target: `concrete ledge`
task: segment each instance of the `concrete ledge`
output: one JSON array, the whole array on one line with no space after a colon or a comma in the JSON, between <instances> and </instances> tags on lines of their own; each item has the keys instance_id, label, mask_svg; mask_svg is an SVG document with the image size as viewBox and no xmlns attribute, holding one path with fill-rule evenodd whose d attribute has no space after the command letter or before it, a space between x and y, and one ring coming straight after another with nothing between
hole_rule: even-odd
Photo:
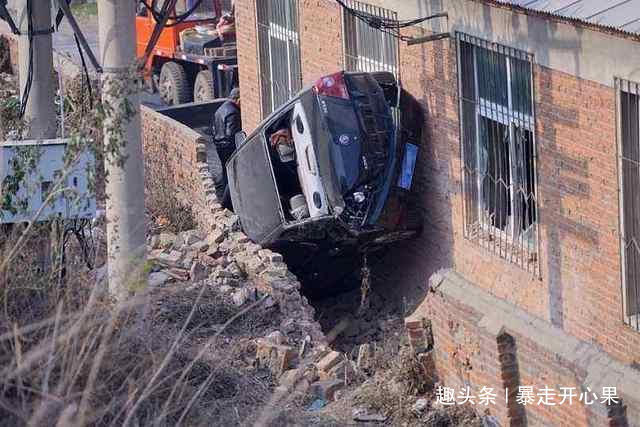
<instances>
[{"instance_id":1,"label":"concrete ledge","mask_svg":"<svg viewBox=\"0 0 640 427\"><path fill-rule=\"evenodd\" d=\"M502 396L521 385L533 385L535 390L547 386L559 391L559 387L576 387L578 395L589 389L598 395L598 402L588 406L574 400L573 405L542 406L498 405L494 408L495 416L506 424L525 422L530 425L545 424L561 425L570 421L574 424L640 425L640 371L614 360L596 345L582 341L545 321L535 317L477 287L452 270L441 270L430 278L431 291L428 297L405 322L410 337L420 337L418 331L421 324L429 324L433 339L433 351L437 373L440 381L451 388L469 386L477 392L484 386L502 389ZM600 402L602 387L616 387L623 405L605 405ZM417 350L421 346L412 342Z\"/></svg>"}]
</instances>

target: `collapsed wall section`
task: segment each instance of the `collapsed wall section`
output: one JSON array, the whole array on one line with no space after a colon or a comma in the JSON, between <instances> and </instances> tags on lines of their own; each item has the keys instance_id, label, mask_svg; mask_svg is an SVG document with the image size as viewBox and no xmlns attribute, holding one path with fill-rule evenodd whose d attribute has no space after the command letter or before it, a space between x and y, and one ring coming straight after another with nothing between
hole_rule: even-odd
<instances>
[{"instance_id":1,"label":"collapsed wall section","mask_svg":"<svg viewBox=\"0 0 640 427\"><path fill-rule=\"evenodd\" d=\"M196 131L160 113L143 106L141 110L142 135L145 169L163 170L171 185L184 205L190 208L200 231L206 235L209 243L230 256L254 283L259 291L270 294L280 305L284 315L306 329L315 343L323 345L327 342L319 325L314 319L314 310L300 293L300 283L283 262L281 255L265 249L254 243L241 231L238 217L228 210L222 207L215 194L214 182L207 161L207 140Z\"/></svg>"}]
</instances>

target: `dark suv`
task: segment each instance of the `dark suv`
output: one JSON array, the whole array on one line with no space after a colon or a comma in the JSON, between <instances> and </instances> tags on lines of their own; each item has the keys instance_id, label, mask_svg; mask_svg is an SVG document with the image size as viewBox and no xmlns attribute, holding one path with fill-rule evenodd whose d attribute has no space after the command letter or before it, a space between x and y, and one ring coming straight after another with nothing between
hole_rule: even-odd
<instances>
[{"instance_id":1,"label":"dark suv","mask_svg":"<svg viewBox=\"0 0 640 427\"><path fill-rule=\"evenodd\" d=\"M240 219L244 232L255 242L265 246L290 249L293 242L296 254L306 253L299 248L315 248L315 252L337 254L342 251L367 252L393 241L409 238L419 232L421 220L409 207L409 192L412 182L420 137L419 107L397 84L392 73L339 72L320 79L274 112L249 136L239 135L236 150L227 163L228 183L233 209Z\"/></svg>"}]
</instances>

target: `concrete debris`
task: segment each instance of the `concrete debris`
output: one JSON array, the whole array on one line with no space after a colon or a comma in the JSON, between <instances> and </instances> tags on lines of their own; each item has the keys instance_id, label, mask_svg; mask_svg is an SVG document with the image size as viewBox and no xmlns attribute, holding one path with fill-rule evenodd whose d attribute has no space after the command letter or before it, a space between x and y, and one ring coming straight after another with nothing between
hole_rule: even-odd
<instances>
[{"instance_id":1,"label":"concrete debris","mask_svg":"<svg viewBox=\"0 0 640 427\"><path fill-rule=\"evenodd\" d=\"M267 249L263 249L258 251L258 256L262 259L269 262L274 263L279 263L283 261L283 259L282 255L271 251Z\"/></svg>"},{"instance_id":2,"label":"concrete debris","mask_svg":"<svg viewBox=\"0 0 640 427\"><path fill-rule=\"evenodd\" d=\"M169 281L170 277L166 272L160 271L159 272L155 272L150 274L148 280L148 284L151 288L158 287L162 286L162 285L166 284L167 281Z\"/></svg>"},{"instance_id":3,"label":"concrete debris","mask_svg":"<svg viewBox=\"0 0 640 427\"><path fill-rule=\"evenodd\" d=\"M341 353L335 351L331 351L331 352L322 358L316 365L320 371L329 372L331 368L335 366L343 360L343 357Z\"/></svg>"},{"instance_id":4,"label":"concrete debris","mask_svg":"<svg viewBox=\"0 0 640 427\"><path fill-rule=\"evenodd\" d=\"M423 398L420 398L413 404L411 409L414 413L418 415L423 413L428 407L429 403L427 399Z\"/></svg>"},{"instance_id":5,"label":"concrete debris","mask_svg":"<svg viewBox=\"0 0 640 427\"><path fill-rule=\"evenodd\" d=\"M193 252L186 252L183 257L181 264L181 267L188 270L190 269L196 256L197 255Z\"/></svg>"},{"instance_id":6,"label":"concrete debris","mask_svg":"<svg viewBox=\"0 0 640 427\"><path fill-rule=\"evenodd\" d=\"M388 417L382 414L371 412L365 408L358 408L353 410L352 415L354 421L365 422L379 422L381 423L386 421Z\"/></svg>"},{"instance_id":7,"label":"concrete debris","mask_svg":"<svg viewBox=\"0 0 640 427\"><path fill-rule=\"evenodd\" d=\"M200 253L202 253L207 252L210 247L209 243L208 243L204 241L198 241L192 244L191 243L190 249L195 252Z\"/></svg>"},{"instance_id":8,"label":"concrete debris","mask_svg":"<svg viewBox=\"0 0 640 427\"><path fill-rule=\"evenodd\" d=\"M190 277L192 281L200 281L205 280L208 276L209 272L207 268L201 263L196 261L192 263L190 270Z\"/></svg>"},{"instance_id":9,"label":"concrete debris","mask_svg":"<svg viewBox=\"0 0 640 427\"><path fill-rule=\"evenodd\" d=\"M153 235L149 237L148 242L148 246L152 249L158 249L160 246L160 239L158 235Z\"/></svg>"},{"instance_id":10,"label":"concrete debris","mask_svg":"<svg viewBox=\"0 0 640 427\"><path fill-rule=\"evenodd\" d=\"M237 306L241 306L250 301L255 300L255 290L246 288L242 288L235 291L232 295L232 299L233 303Z\"/></svg>"},{"instance_id":11,"label":"concrete debris","mask_svg":"<svg viewBox=\"0 0 640 427\"><path fill-rule=\"evenodd\" d=\"M218 288L220 292L224 294L231 293L234 289L234 288L228 285L222 285Z\"/></svg>"},{"instance_id":12,"label":"concrete debris","mask_svg":"<svg viewBox=\"0 0 640 427\"><path fill-rule=\"evenodd\" d=\"M234 232L230 235L230 239L235 242L239 244L248 243L249 241L248 237L243 233L241 232Z\"/></svg>"},{"instance_id":13,"label":"concrete debris","mask_svg":"<svg viewBox=\"0 0 640 427\"><path fill-rule=\"evenodd\" d=\"M266 339L258 339L256 342L256 359L260 365L269 369L275 376L279 377L292 366L295 356L293 348L287 345L282 345L274 344Z\"/></svg>"},{"instance_id":14,"label":"concrete debris","mask_svg":"<svg viewBox=\"0 0 640 427\"><path fill-rule=\"evenodd\" d=\"M268 309L271 308L275 307L277 304L277 302L270 296L268 296L263 303L263 306Z\"/></svg>"},{"instance_id":15,"label":"concrete debris","mask_svg":"<svg viewBox=\"0 0 640 427\"><path fill-rule=\"evenodd\" d=\"M282 345L287 343L287 338L279 331L276 331L272 332L266 336L266 339L273 343L273 344Z\"/></svg>"},{"instance_id":16,"label":"concrete debris","mask_svg":"<svg viewBox=\"0 0 640 427\"><path fill-rule=\"evenodd\" d=\"M369 372L372 368L372 358L373 352L371 344L366 343L359 346L358 350L357 365L358 369L365 372Z\"/></svg>"},{"instance_id":17,"label":"concrete debris","mask_svg":"<svg viewBox=\"0 0 640 427\"><path fill-rule=\"evenodd\" d=\"M184 269L178 268L169 268L171 269L164 270L168 275L176 279L181 281L185 281L189 280L189 271Z\"/></svg>"},{"instance_id":18,"label":"concrete debris","mask_svg":"<svg viewBox=\"0 0 640 427\"><path fill-rule=\"evenodd\" d=\"M345 385L343 381L335 379L330 379L332 380L317 381L310 385L310 394L317 398L322 399L327 401L331 401L335 400L335 395L337 391L343 389Z\"/></svg>"},{"instance_id":19,"label":"concrete debris","mask_svg":"<svg viewBox=\"0 0 640 427\"><path fill-rule=\"evenodd\" d=\"M182 253L176 250L173 250L169 253L161 253L154 259L159 263L166 266L178 268L181 267Z\"/></svg>"},{"instance_id":20,"label":"concrete debris","mask_svg":"<svg viewBox=\"0 0 640 427\"><path fill-rule=\"evenodd\" d=\"M225 238L225 233L221 230L218 229L211 232L208 237L208 242L211 244L218 244L223 242Z\"/></svg>"},{"instance_id":21,"label":"concrete debris","mask_svg":"<svg viewBox=\"0 0 640 427\"><path fill-rule=\"evenodd\" d=\"M168 233L164 232L166 233L161 233L159 236L159 243L160 247L165 248L171 247L175 244L176 236L176 235L172 233Z\"/></svg>"},{"instance_id":22,"label":"concrete debris","mask_svg":"<svg viewBox=\"0 0 640 427\"><path fill-rule=\"evenodd\" d=\"M311 342L311 338L310 335L306 335L300 347L299 354L298 354L301 359L305 354L307 347L310 346Z\"/></svg>"}]
</instances>

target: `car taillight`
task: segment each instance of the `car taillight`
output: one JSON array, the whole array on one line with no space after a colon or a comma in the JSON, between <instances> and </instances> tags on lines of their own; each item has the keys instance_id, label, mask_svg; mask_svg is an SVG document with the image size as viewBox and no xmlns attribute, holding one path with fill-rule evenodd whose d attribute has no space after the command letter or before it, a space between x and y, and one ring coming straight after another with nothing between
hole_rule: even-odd
<instances>
[{"instance_id":1,"label":"car taillight","mask_svg":"<svg viewBox=\"0 0 640 427\"><path fill-rule=\"evenodd\" d=\"M344 72L340 72L327 76L323 77L316 81L313 88L317 95L336 97L344 99L348 99L350 98L344 77Z\"/></svg>"}]
</instances>

